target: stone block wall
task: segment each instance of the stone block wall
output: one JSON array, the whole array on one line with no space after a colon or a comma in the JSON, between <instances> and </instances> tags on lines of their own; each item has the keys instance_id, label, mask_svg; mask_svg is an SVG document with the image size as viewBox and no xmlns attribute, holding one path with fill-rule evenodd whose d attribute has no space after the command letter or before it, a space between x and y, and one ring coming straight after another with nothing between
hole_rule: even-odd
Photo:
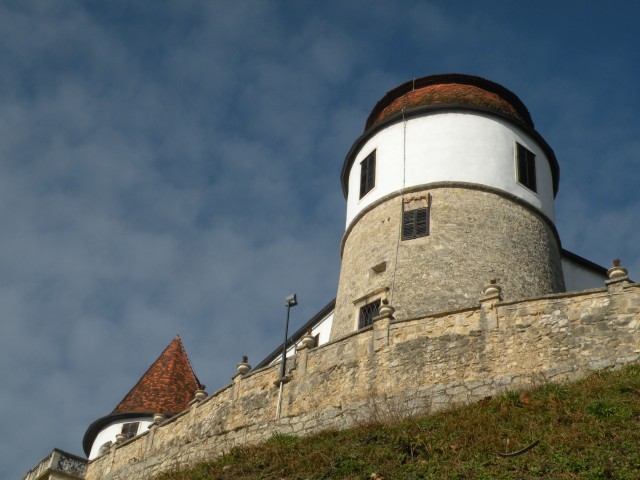
<instances>
[{"instance_id":1,"label":"stone block wall","mask_svg":"<svg viewBox=\"0 0 640 480\"><path fill-rule=\"evenodd\" d=\"M182 467L223 454L234 446L264 441L275 432L304 435L327 429L344 429L369 420L432 412L514 389L526 388L547 382L579 378L592 371L616 367L635 362L640 358L640 286L622 281L610 283L606 288L571 294L556 294L528 300L500 302L495 296L481 299L476 307L401 320L382 315L369 328L316 348L297 351L289 382L284 385L281 418L275 419L278 389L273 382L279 377L278 365L234 377L234 382L188 410L128 442L113 446L110 452L89 463L86 479L90 480L147 479L161 472Z\"/></svg>"},{"instance_id":2,"label":"stone block wall","mask_svg":"<svg viewBox=\"0 0 640 480\"><path fill-rule=\"evenodd\" d=\"M478 295L491 278L498 278L504 289L506 300L515 300L563 292L564 285L559 244L554 226L535 209L503 192L484 187L449 182L423 187L382 200L355 220L343 239L342 260L331 339L338 339L356 329L359 306L375 298L381 290L387 290L398 319L422 316L437 312L475 306ZM430 199L430 234L425 237L398 242L403 201L406 211L423 205Z\"/></svg>"}]
</instances>

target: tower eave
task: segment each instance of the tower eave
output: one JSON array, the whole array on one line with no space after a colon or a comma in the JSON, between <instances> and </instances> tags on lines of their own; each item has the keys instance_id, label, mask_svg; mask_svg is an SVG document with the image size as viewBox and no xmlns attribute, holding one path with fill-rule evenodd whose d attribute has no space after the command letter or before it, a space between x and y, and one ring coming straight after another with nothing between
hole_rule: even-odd
<instances>
[{"instance_id":1,"label":"tower eave","mask_svg":"<svg viewBox=\"0 0 640 480\"><path fill-rule=\"evenodd\" d=\"M101 430L102 430L109 425L115 422L134 418L147 417L151 418L155 412L131 412L125 413L109 414L94 421L87 429L83 437L82 444L83 450L87 456L89 456L94 442Z\"/></svg>"}]
</instances>

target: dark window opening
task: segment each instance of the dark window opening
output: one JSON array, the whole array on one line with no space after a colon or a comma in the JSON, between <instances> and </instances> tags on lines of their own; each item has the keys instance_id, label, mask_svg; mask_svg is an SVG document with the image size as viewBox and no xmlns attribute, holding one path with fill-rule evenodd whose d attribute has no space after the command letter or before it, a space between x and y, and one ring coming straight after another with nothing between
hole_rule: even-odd
<instances>
[{"instance_id":1,"label":"dark window opening","mask_svg":"<svg viewBox=\"0 0 640 480\"><path fill-rule=\"evenodd\" d=\"M360 198L366 195L370 190L374 188L375 184L376 156L376 152L374 149L360 164L361 168L360 185Z\"/></svg>"},{"instance_id":2,"label":"dark window opening","mask_svg":"<svg viewBox=\"0 0 640 480\"><path fill-rule=\"evenodd\" d=\"M135 437L138 431L139 423L140 422L133 422L129 423L122 424L122 428L121 433L125 435L127 440L128 439Z\"/></svg>"},{"instance_id":3,"label":"dark window opening","mask_svg":"<svg viewBox=\"0 0 640 480\"><path fill-rule=\"evenodd\" d=\"M535 154L520 144L516 142L516 153L517 175L517 181L524 186L534 192L537 192L536 182L535 159Z\"/></svg>"},{"instance_id":4,"label":"dark window opening","mask_svg":"<svg viewBox=\"0 0 640 480\"><path fill-rule=\"evenodd\" d=\"M429 207L424 207L403 212L402 227L402 240L409 240L430 235L429 234Z\"/></svg>"},{"instance_id":5,"label":"dark window opening","mask_svg":"<svg viewBox=\"0 0 640 480\"><path fill-rule=\"evenodd\" d=\"M369 326L373 324L373 319L379 315L379 310L381 303L379 299L375 301L365 305L362 307L360 309L358 328L361 329Z\"/></svg>"}]
</instances>

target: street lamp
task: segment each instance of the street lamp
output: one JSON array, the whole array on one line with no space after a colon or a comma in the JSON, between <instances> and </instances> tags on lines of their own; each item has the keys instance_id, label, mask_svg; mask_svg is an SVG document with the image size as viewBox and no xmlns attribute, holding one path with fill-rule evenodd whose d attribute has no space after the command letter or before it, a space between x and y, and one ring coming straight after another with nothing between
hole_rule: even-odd
<instances>
[{"instance_id":1,"label":"street lamp","mask_svg":"<svg viewBox=\"0 0 640 480\"><path fill-rule=\"evenodd\" d=\"M285 298L285 305L287 308L284 339L282 356L280 374L280 381L283 381L285 375L286 353L287 347L288 331L290 312L290 308L297 305L297 298L295 292Z\"/></svg>"},{"instance_id":2,"label":"street lamp","mask_svg":"<svg viewBox=\"0 0 640 480\"><path fill-rule=\"evenodd\" d=\"M278 401L276 411L276 420L280 418L282 400L283 386L285 382L285 376L286 356L288 333L289 320L290 312L290 308L297 305L297 301L296 294L294 293L285 298L285 305L287 308L284 339L280 371L280 378L278 379L279 385Z\"/></svg>"}]
</instances>

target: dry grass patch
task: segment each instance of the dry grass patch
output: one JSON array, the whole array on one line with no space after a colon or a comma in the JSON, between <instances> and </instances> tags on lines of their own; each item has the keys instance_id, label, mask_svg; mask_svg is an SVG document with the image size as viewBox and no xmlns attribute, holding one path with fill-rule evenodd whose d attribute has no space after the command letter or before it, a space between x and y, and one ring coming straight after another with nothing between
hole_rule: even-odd
<instances>
[{"instance_id":1,"label":"dry grass patch","mask_svg":"<svg viewBox=\"0 0 640 480\"><path fill-rule=\"evenodd\" d=\"M541 478L564 479L640 479L640 367L632 366L619 371L594 374L578 382L560 385L550 384L525 392L507 392L500 397L435 415L392 423L377 422L340 432L332 431L306 438L277 434L259 446L234 448L214 461L195 466L189 470L162 475L155 480L316 479L371 479L374 473L385 480L420 479L526 479ZM537 440L539 444L522 455L504 458L498 453L518 451Z\"/></svg>"}]
</instances>

